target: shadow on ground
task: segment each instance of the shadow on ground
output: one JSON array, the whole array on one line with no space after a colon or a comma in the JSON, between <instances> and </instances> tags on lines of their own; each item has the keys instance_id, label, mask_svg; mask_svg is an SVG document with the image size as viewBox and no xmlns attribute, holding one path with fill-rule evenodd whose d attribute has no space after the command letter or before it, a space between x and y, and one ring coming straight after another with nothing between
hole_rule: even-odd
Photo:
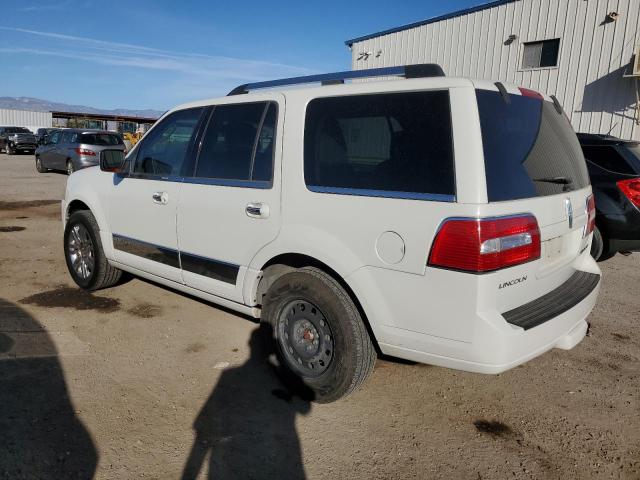
<instances>
[{"instance_id":1,"label":"shadow on ground","mask_svg":"<svg viewBox=\"0 0 640 480\"><path fill-rule=\"evenodd\" d=\"M91 479L95 473L98 456L90 435L75 414L68 393L63 373L54 344L42 326L26 312L13 303L0 299L0 478L15 479Z\"/></svg>"},{"instance_id":2,"label":"shadow on ground","mask_svg":"<svg viewBox=\"0 0 640 480\"><path fill-rule=\"evenodd\" d=\"M298 414L310 413L312 396L300 383L285 375L273 362L273 353L264 338L270 338L270 328L263 324L252 332L249 344L251 351L250 358L241 366L225 370L194 422L195 438L182 476L183 480L195 478L204 470L208 479L301 479L305 478L300 444L295 426L295 419Z\"/></svg>"}]
</instances>

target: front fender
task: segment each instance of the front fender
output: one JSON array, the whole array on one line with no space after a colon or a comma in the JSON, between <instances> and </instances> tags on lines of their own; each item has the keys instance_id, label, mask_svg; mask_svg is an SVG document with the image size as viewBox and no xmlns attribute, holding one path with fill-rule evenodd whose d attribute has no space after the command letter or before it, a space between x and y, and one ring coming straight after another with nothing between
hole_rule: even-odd
<instances>
[{"instance_id":1,"label":"front fender","mask_svg":"<svg viewBox=\"0 0 640 480\"><path fill-rule=\"evenodd\" d=\"M108 259L113 259L113 245L108 220L108 186L106 183L108 175L96 168L90 168L82 170L76 172L69 177L64 201L63 202L63 228L64 228L74 201L79 201L87 206L97 221L100 231L100 235L101 241L105 255Z\"/></svg>"}]
</instances>

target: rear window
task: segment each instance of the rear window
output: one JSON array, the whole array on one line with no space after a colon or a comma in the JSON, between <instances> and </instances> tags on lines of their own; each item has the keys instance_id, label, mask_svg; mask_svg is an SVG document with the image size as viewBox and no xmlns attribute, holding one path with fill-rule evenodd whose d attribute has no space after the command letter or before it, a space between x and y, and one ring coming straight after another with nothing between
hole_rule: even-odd
<instances>
[{"instance_id":1,"label":"rear window","mask_svg":"<svg viewBox=\"0 0 640 480\"><path fill-rule=\"evenodd\" d=\"M83 133L80 138L80 143L84 144L100 146L109 146L122 145L123 141L119 135L106 133Z\"/></svg>"},{"instance_id":2,"label":"rear window","mask_svg":"<svg viewBox=\"0 0 640 480\"><path fill-rule=\"evenodd\" d=\"M530 97L508 94L508 102L497 92L477 89L476 93L479 110L483 144L488 196L489 201L502 201L553 195L584 188L589 185L589 178L580 144L566 116L557 112L553 103Z\"/></svg>"},{"instance_id":3,"label":"rear window","mask_svg":"<svg viewBox=\"0 0 640 480\"><path fill-rule=\"evenodd\" d=\"M312 100L307 107L304 143L304 167L306 184L311 190L335 193L413 198L426 198L449 200L455 193L455 182L449 96L448 91L397 93L320 98Z\"/></svg>"},{"instance_id":4,"label":"rear window","mask_svg":"<svg viewBox=\"0 0 640 480\"><path fill-rule=\"evenodd\" d=\"M611 145L584 145L582 148L585 157L587 161L592 163L605 170L621 174L635 174L634 170L626 159L620 154L624 152L624 147L619 148L619 147Z\"/></svg>"}]
</instances>

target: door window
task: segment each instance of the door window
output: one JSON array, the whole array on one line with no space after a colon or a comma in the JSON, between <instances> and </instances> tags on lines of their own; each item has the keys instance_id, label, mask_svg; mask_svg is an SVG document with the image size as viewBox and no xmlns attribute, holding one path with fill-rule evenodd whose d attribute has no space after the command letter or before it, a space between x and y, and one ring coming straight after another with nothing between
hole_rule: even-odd
<instances>
[{"instance_id":1,"label":"door window","mask_svg":"<svg viewBox=\"0 0 640 480\"><path fill-rule=\"evenodd\" d=\"M269 102L216 106L213 112L203 138L202 146L196 166L195 176L202 178L245 181L264 181L268 182L272 181L274 137L277 109L276 104Z\"/></svg>"},{"instance_id":2,"label":"door window","mask_svg":"<svg viewBox=\"0 0 640 480\"><path fill-rule=\"evenodd\" d=\"M199 107L175 112L166 117L149 133L140 146L132 173L154 175L180 175L190 145L195 135L197 125L204 109Z\"/></svg>"},{"instance_id":3,"label":"door window","mask_svg":"<svg viewBox=\"0 0 640 480\"><path fill-rule=\"evenodd\" d=\"M66 131L64 132L63 132L60 139L60 143L63 144L67 144L72 143L72 139L74 135L74 133L72 132Z\"/></svg>"},{"instance_id":4,"label":"door window","mask_svg":"<svg viewBox=\"0 0 640 480\"><path fill-rule=\"evenodd\" d=\"M52 144L56 144L59 142L61 133L62 132L58 131L50 135L48 143Z\"/></svg>"}]
</instances>

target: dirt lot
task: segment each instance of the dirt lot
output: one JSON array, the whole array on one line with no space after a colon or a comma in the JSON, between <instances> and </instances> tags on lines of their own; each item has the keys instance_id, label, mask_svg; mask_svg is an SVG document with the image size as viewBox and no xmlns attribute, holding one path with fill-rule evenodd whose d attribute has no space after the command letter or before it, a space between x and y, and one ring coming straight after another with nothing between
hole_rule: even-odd
<instances>
[{"instance_id":1,"label":"dirt lot","mask_svg":"<svg viewBox=\"0 0 640 480\"><path fill-rule=\"evenodd\" d=\"M161 478L238 478L308 478L312 479L377 478L462 478L475 479L534 478L640 478L640 255L615 257L602 265L605 285L591 320L590 336L571 352L556 350L502 375L487 376L381 359L365 388L345 400L329 405L310 404L298 398L290 398L266 363L256 337L256 322L139 279L91 296L76 289L67 273L62 253L58 201L64 194L66 176L56 173L36 174L32 156L0 157L0 478L85 478L112 479Z\"/></svg>"}]
</instances>

